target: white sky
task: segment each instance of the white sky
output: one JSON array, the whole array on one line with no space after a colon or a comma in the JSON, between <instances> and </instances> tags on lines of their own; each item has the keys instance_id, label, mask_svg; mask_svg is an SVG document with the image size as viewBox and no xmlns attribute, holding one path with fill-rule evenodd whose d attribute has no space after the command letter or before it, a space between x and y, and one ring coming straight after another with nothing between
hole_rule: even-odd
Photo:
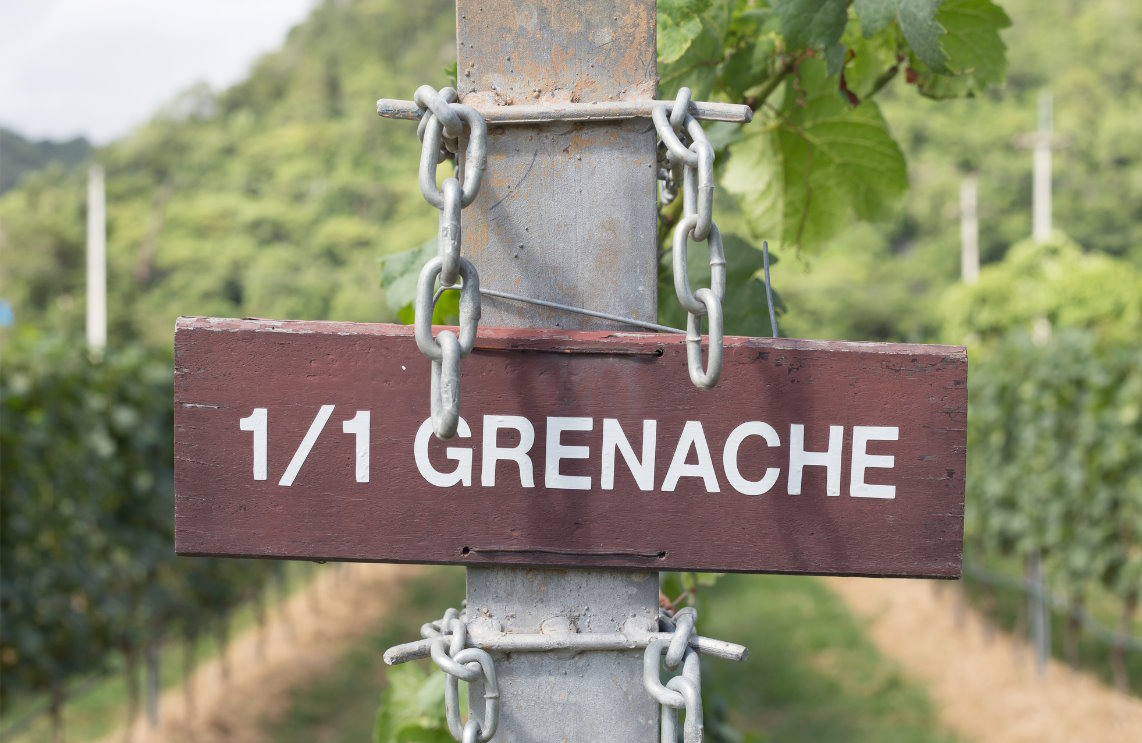
<instances>
[{"instance_id":1,"label":"white sky","mask_svg":"<svg viewBox=\"0 0 1142 743\"><path fill-rule=\"evenodd\" d=\"M58 139L84 135L100 145L117 138L151 117L157 108L196 82L205 81L217 90L242 79L257 57L280 46L290 28L303 20L316 0L0 0L0 123L34 139Z\"/></svg>"}]
</instances>

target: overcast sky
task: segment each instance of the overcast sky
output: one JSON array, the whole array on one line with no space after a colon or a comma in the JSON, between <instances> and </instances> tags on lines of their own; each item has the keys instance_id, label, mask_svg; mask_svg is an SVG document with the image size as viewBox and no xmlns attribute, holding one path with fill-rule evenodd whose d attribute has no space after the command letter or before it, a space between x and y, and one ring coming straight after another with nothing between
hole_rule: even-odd
<instances>
[{"instance_id":1,"label":"overcast sky","mask_svg":"<svg viewBox=\"0 0 1142 743\"><path fill-rule=\"evenodd\" d=\"M157 108L194 83L204 81L218 89L243 79L253 60L280 45L291 27L304 20L316 0L0 0L0 123L33 139L85 136L100 144L114 140L148 119Z\"/></svg>"}]
</instances>

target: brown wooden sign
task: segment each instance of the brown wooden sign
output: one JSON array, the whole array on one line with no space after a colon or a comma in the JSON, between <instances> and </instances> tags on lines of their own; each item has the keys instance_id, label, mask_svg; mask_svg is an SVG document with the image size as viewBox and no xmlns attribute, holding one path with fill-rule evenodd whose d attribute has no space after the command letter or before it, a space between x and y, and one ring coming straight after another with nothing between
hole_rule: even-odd
<instances>
[{"instance_id":1,"label":"brown wooden sign","mask_svg":"<svg viewBox=\"0 0 1142 743\"><path fill-rule=\"evenodd\" d=\"M687 375L683 337L661 334L481 328L474 352L461 363L461 423L456 437L445 443L434 438L428 420L430 364L418 351L409 326L182 318L176 329L175 420L176 550L182 554L409 562L905 576L958 577L961 565L964 488L967 360L962 347L726 338L723 378L713 391L697 391Z\"/></svg>"}]
</instances>

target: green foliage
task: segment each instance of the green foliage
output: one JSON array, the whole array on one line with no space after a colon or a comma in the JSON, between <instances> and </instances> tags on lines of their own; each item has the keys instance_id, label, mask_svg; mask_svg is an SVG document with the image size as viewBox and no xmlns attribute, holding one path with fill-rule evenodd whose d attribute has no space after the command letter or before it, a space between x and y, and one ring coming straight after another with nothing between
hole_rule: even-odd
<instances>
[{"instance_id":1,"label":"green foliage","mask_svg":"<svg viewBox=\"0 0 1142 743\"><path fill-rule=\"evenodd\" d=\"M377 120L374 103L380 95L410 95L419 83L447 84L444 67L453 60L454 6L442 0L402 4L389 0L356 0L351 3L320 3L306 23L293 30L282 49L259 60L246 81L220 93L199 87L186 92L130 136L97 151L107 177L109 338L138 338L152 347L168 347L175 318L180 314L378 321L396 319L377 283L377 258L410 247L436 233L435 217L421 197L416 180L419 144L410 128ZM85 183L81 175L54 168L26 176L21 187L0 196L0 295L12 302L17 324L80 336L83 325Z\"/></svg>"},{"instance_id":2,"label":"green foliage","mask_svg":"<svg viewBox=\"0 0 1142 743\"><path fill-rule=\"evenodd\" d=\"M1105 343L1088 330L1066 329L1044 340L1019 331L1005 337L973 371L969 423L969 492L967 532L983 550L1024 557L1036 550L1043 557L1052 581L1072 595L1083 595L1090 583L1098 582L1127 601L1137 600L1142 588L1142 352L1135 343L1124 345Z\"/></svg>"},{"instance_id":3,"label":"green foliage","mask_svg":"<svg viewBox=\"0 0 1142 743\"><path fill-rule=\"evenodd\" d=\"M746 103L755 110L756 122L721 143L729 156L722 183L740 200L752 234L759 239L816 249L832 240L853 220L880 220L889 216L909 184L904 157L876 103L872 99L907 65L907 77L926 93L941 85L947 94L969 94L1003 81L1003 44L997 32L1008 23L1005 13L987 0L940 3L930 0L905 3L871 0L857 3L851 12L845 0L776 0L764 7L728 2L661 4L659 61L661 84L668 91L686 84L697 98L708 96Z\"/></svg>"},{"instance_id":4,"label":"green foliage","mask_svg":"<svg viewBox=\"0 0 1142 743\"><path fill-rule=\"evenodd\" d=\"M1091 328L1107 339L1130 342L1142 337L1142 272L1122 261L1103 255L1087 253L1061 233L1056 233L1051 241L1040 245L1028 239L1012 247L1005 261L983 268L978 284L956 286L948 292L944 301L944 336L953 342L990 343L1014 328L1030 332L1040 327L1040 334L1054 328Z\"/></svg>"},{"instance_id":5,"label":"green foliage","mask_svg":"<svg viewBox=\"0 0 1142 743\"><path fill-rule=\"evenodd\" d=\"M173 558L172 383L170 354L128 349L93 360L81 346L58 340L20 339L6 349L0 369L0 444L5 456L0 476L0 560L6 567L0 579L0 621L5 629L0 644L0 703L6 703L13 694L60 690L75 677L105 670L111 652L137 653L144 643L155 641L165 629L179 626L190 638L249 595L258 578L265 575L264 563Z\"/></svg>"},{"instance_id":6,"label":"green foliage","mask_svg":"<svg viewBox=\"0 0 1142 743\"><path fill-rule=\"evenodd\" d=\"M775 0L774 9L779 19L779 28L787 47L793 49L826 49L838 43L848 20L847 4L846 0L821 0L817 2L805 2L801 0Z\"/></svg>"},{"instance_id":7,"label":"green foliage","mask_svg":"<svg viewBox=\"0 0 1142 743\"><path fill-rule=\"evenodd\" d=\"M945 336L961 343L965 338L974 346L970 390L967 537L981 552L1025 558L1035 551L1043 558L1050 582L1074 598L1089 595L1095 583L1130 603L1142 590L1142 353L1136 340L1142 336L1142 273L1123 261L1085 252L1059 232L1047 243L1024 242L1013 247L1002 262L983 268L978 284L951 289L944 300Z\"/></svg>"},{"instance_id":8,"label":"green foliage","mask_svg":"<svg viewBox=\"0 0 1142 743\"><path fill-rule=\"evenodd\" d=\"M383 694L377 716L373 739L375 743L448 743L453 740L441 713L444 706L445 676L434 667L423 669L411 663L391 668L388 673L388 685Z\"/></svg>"},{"instance_id":9,"label":"green foliage","mask_svg":"<svg viewBox=\"0 0 1142 743\"><path fill-rule=\"evenodd\" d=\"M1004 10L988 0L944 0L939 7L936 19L946 32L940 42L946 59L945 66L956 75L970 76L973 89L983 89L990 85L1003 84L1006 70L1006 47L1000 36L999 31L1010 26L1011 22Z\"/></svg>"},{"instance_id":10,"label":"green foliage","mask_svg":"<svg viewBox=\"0 0 1142 743\"><path fill-rule=\"evenodd\" d=\"M0 126L0 159L2 163L0 170L0 195L13 188L19 183L25 174L41 170L52 164L57 165L65 169L74 167L87 159L92 148L85 138L76 138L59 142L46 140L42 141L31 141L8 129Z\"/></svg>"},{"instance_id":11,"label":"green foliage","mask_svg":"<svg viewBox=\"0 0 1142 743\"><path fill-rule=\"evenodd\" d=\"M170 548L171 473L169 369L138 353L112 356L104 363L91 362L67 346L58 345L5 353L0 393L3 406L0 429L4 457L2 497L4 517L0 545L4 562L2 615L5 631L0 654L5 699L13 689L45 689L72 675L98 669L130 616L138 610L137 601L153 599L148 583L155 577L150 570Z\"/></svg>"},{"instance_id":12,"label":"green foliage","mask_svg":"<svg viewBox=\"0 0 1142 743\"><path fill-rule=\"evenodd\" d=\"M729 574L702 594L699 624L701 634L743 644L750 648L750 658L742 664L712 659L702 664L703 701L708 740L728 721L744 733L740 741L780 741L784 743L816 743L824 741L916 743L953 741L954 736L939 726L936 711L921 686L911 684L901 670L878 653L863 624L822 580L791 576Z\"/></svg>"}]
</instances>

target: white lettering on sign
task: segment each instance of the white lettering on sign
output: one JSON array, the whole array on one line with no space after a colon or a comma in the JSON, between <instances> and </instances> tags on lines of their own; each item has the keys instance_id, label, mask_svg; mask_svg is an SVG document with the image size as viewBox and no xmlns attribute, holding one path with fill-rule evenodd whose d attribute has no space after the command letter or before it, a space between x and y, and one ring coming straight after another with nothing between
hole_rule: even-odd
<instances>
[{"instance_id":1,"label":"white lettering on sign","mask_svg":"<svg viewBox=\"0 0 1142 743\"><path fill-rule=\"evenodd\" d=\"M866 452L868 441L896 441L899 437L899 427L871 426L854 426L853 434L852 462L850 484L850 495L854 497L891 499L895 498L895 485L871 484L865 483L865 472L868 467L890 469L894 467L895 458L891 455L871 455Z\"/></svg>"},{"instance_id":2,"label":"white lettering on sign","mask_svg":"<svg viewBox=\"0 0 1142 743\"><path fill-rule=\"evenodd\" d=\"M414 441L414 454L416 465L422 477L431 484L440 487L449 487L459 484L470 487L472 474L472 452L470 448L448 447L445 452L447 459L457 462L456 468L450 473L441 473L433 467L428 456L428 443L433 434L431 418L424 421L419 428ZM457 434L458 438L471 438L471 429L463 417L458 417Z\"/></svg>"},{"instance_id":3,"label":"white lettering on sign","mask_svg":"<svg viewBox=\"0 0 1142 743\"><path fill-rule=\"evenodd\" d=\"M354 459L354 472L356 483L369 483L370 457L371 412L367 410L358 410L354 416L342 423L342 431L355 436ZM268 478L268 408L255 408L250 415L239 419L239 430L253 432L253 479L257 482ZM322 405L290 461L278 484L284 487L291 487L335 408L332 404Z\"/></svg>"},{"instance_id":4,"label":"white lettering on sign","mask_svg":"<svg viewBox=\"0 0 1142 743\"><path fill-rule=\"evenodd\" d=\"M335 405L322 405L294 454L279 482L280 486L288 487L292 485L297 475L308 456L313 446L332 413Z\"/></svg>"},{"instance_id":5,"label":"white lettering on sign","mask_svg":"<svg viewBox=\"0 0 1142 743\"><path fill-rule=\"evenodd\" d=\"M534 488L532 462L528 454L535 440L534 427L530 421L520 416L504 416L484 415L483 455L481 465L481 485L487 487L495 486L496 463L502 460L515 461L519 467L521 487ZM501 428L514 428L519 432L520 440L515 447L499 447L498 442L498 433Z\"/></svg>"},{"instance_id":6,"label":"white lettering on sign","mask_svg":"<svg viewBox=\"0 0 1142 743\"><path fill-rule=\"evenodd\" d=\"M355 478L357 483L365 483L369 482L370 420L371 416L370 411L360 409L353 418L343 422L342 429L344 433L355 435Z\"/></svg>"},{"instance_id":7,"label":"white lettering on sign","mask_svg":"<svg viewBox=\"0 0 1142 743\"><path fill-rule=\"evenodd\" d=\"M801 490L803 470L805 466L823 466L827 467L826 496L839 496L841 479L841 459L843 440L843 426L830 426L828 449L824 452L809 452L804 449L804 424L791 424L790 443L788 494L799 495Z\"/></svg>"},{"instance_id":8,"label":"white lettering on sign","mask_svg":"<svg viewBox=\"0 0 1142 743\"><path fill-rule=\"evenodd\" d=\"M249 416L239 419L240 430L254 433L253 442L253 479L257 481L267 479L268 443L267 421L268 415L268 408L255 408Z\"/></svg>"},{"instance_id":9,"label":"white lettering on sign","mask_svg":"<svg viewBox=\"0 0 1142 743\"><path fill-rule=\"evenodd\" d=\"M484 415L482 421L480 486L495 487L500 463L509 463L507 477L513 480L516 469L521 487L535 488L532 450L536 440L534 424L524 416ZM619 454L636 486L643 491L655 491L657 420L642 420L641 452L639 456L617 418L602 419L599 488L614 491ZM589 444L573 445L565 442L565 434L593 432L595 421L589 417L547 417L543 458L545 488L589 491L594 485L592 475L563 473L565 460L592 460L592 448ZM760 496L772 491L781 475L780 466L767 466L756 481L742 474L742 447L754 436L770 450L783 447L779 433L765 421L745 421L733 429L722 446L721 469L730 488L741 495ZM825 467L825 496L841 496L845 426L829 425L827 448L823 451L806 450L804 424L792 424L789 429L787 494L800 496L805 467ZM899 426L853 426L848 495L855 498L895 499L896 485L867 483L868 469L893 470L896 464L894 455L868 453L870 443L899 441ZM683 478L699 479L707 493L720 493L720 483L705 431L700 421L685 422L658 490L673 493ZM443 455L456 466L443 472L433 464L428 451L434 438L430 418L419 426L413 441L414 463L427 483L442 488L472 485L475 456L472 446L448 446ZM342 432L353 436L353 473L357 483L370 483L371 411L357 409L352 417L342 421ZM253 480L268 479L268 408L254 408L250 415L239 419L239 429L253 434ZM320 407L279 481L279 486L291 487L336 408L329 403ZM459 439L473 439L472 427L461 417L456 430ZM500 442L514 431L517 443L505 445Z\"/></svg>"},{"instance_id":10,"label":"white lettering on sign","mask_svg":"<svg viewBox=\"0 0 1142 743\"><path fill-rule=\"evenodd\" d=\"M662 491L674 491L681 477L697 477L703 480L707 492L716 492L720 490L702 425L696 421L687 421L680 436L674 455L663 482ZM693 464L686 463L692 447L697 453L697 462Z\"/></svg>"},{"instance_id":11,"label":"white lettering on sign","mask_svg":"<svg viewBox=\"0 0 1142 743\"><path fill-rule=\"evenodd\" d=\"M742 443L747 436L753 435L761 437L769 447L779 447L780 442L777 432L767 423L759 421L749 421L736 427L726 441L723 452L723 467L728 481L733 488L744 495L761 495L769 491L776 482L780 474L780 469L772 467L767 468L761 480L749 481L740 474L738 462L738 452Z\"/></svg>"},{"instance_id":12,"label":"white lettering on sign","mask_svg":"<svg viewBox=\"0 0 1142 743\"><path fill-rule=\"evenodd\" d=\"M562 475L559 468L561 459L587 459L590 455L589 446L570 446L561 443L561 435L563 431L590 431L593 427L593 419L581 417L547 417L545 484L547 488L591 490L591 480L590 476L580 476Z\"/></svg>"},{"instance_id":13,"label":"white lettering on sign","mask_svg":"<svg viewBox=\"0 0 1142 743\"><path fill-rule=\"evenodd\" d=\"M653 420L643 420L642 455L641 460L637 459L631 446L617 419L605 418L603 423L602 458L600 486L602 490L613 490L614 484L616 450L620 452L639 489L645 491L653 490L654 482L655 450L657 421Z\"/></svg>"}]
</instances>

